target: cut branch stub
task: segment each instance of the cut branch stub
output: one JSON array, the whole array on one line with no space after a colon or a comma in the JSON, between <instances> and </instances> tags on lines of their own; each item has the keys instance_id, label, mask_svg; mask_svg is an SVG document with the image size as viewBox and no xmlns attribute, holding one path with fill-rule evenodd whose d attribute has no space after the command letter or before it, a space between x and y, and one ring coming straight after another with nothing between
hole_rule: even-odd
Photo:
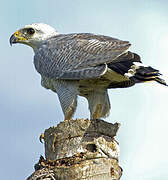
<instances>
[{"instance_id":1,"label":"cut branch stub","mask_svg":"<svg viewBox=\"0 0 168 180\"><path fill-rule=\"evenodd\" d=\"M80 179L91 180L119 180L121 176L122 171L118 163L119 150L119 146L117 142L114 138L115 137L119 127L119 123L111 124L106 122L102 120L89 120L77 119L75 120L65 121L60 123L57 127L53 127L46 129L44 134L45 150L45 154L46 160L43 158L41 158L36 166L37 167L34 175L38 173L42 170L46 169L45 173L52 172L52 176L50 179L65 180L75 180Z\"/></svg>"},{"instance_id":2,"label":"cut branch stub","mask_svg":"<svg viewBox=\"0 0 168 180\"><path fill-rule=\"evenodd\" d=\"M90 121L90 120L77 119L77 120L66 121L62 122L56 127L52 127L46 130L45 131L44 135L45 147L45 153L46 159L50 160L54 160L67 157L70 157L77 153L82 152L87 152L88 144L94 144L95 147L98 147L97 152L101 149L101 144L104 138L104 142L106 146L107 149L109 145L114 147L113 148L118 147L118 145L116 141L115 141L113 137L116 136L117 131L119 127L118 123L114 124L114 125L101 120L94 120ZM114 157L114 151L111 156L112 157L116 158L118 157L117 153Z\"/></svg>"}]
</instances>

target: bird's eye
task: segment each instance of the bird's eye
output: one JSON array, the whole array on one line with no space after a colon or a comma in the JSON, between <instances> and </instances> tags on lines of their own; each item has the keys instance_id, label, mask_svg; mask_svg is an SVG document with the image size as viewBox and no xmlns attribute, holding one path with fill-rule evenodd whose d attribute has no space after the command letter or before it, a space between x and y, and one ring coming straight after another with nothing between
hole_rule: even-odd
<instances>
[{"instance_id":1,"label":"bird's eye","mask_svg":"<svg viewBox=\"0 0 168 180\"><path fill-rule=\"evenodd\" d=\"M27 31L27 32L29 35L33 35L35 32L36 31L32 28L28 28Z\"/></svg>"}]
</instances>

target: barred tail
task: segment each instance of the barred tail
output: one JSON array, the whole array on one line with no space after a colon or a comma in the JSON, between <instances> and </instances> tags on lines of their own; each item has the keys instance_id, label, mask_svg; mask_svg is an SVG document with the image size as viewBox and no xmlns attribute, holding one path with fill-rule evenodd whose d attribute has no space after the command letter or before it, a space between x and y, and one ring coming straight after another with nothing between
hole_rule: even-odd
<instances>
[{"instance_id":1,"label":"barred tail","mask_svg":"<svg viewBox=\"0 0 168 180\"><path fill-rule=\"evenodd\" d=\"M163 78L162 79L162 74L157 70L149 66L144 66L143 64L139 63L135 63L134 66L132 66L130 70L127 71L129 72L124 75L127 76L136 83L146 82L151 81L155 81L163 85L168 86L168 82Z\"/></svg>"},{"instance_id":2,"label":"barred tail","mask_svg":"<svg viewBox=\"0 0 168 180\"><path fill-rule=\"evenodd\" d=\"M136 54L129 51L128 52L119 57L115 60L109 64L108 63L108 68L109 68L118 73L130 79L132 83L139 83L151 81L155 81L166 86L168 86L168 83L159 71L149 66L143 65L140 59L140 56Z\"/></svg>"}]
</instances>

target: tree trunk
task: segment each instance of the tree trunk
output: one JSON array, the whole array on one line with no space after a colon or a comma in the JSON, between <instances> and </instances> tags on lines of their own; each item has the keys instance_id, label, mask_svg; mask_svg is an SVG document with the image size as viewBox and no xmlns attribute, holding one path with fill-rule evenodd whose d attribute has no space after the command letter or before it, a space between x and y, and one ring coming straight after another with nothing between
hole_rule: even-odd
<instances>
[{"instance_id":1,"label":"tree trunk","mask_svg":"<svg viewBox=\"0 0 168 180\"><path fill-rule=\"evenodd\" d=\"M39 161L35 166L35 172L26 180L91 180L119 180L122 174L122 170L118 163L119 150L119 146L117 142L114 138L115 137L119 127L119 123L111 124L106 122L102 120L91 120L78 119L74 120L66 121L60 123L57 127L51 127L45 130L44 136L45 148L45 159L41 156Z\"/></svg>"}]
</instances>

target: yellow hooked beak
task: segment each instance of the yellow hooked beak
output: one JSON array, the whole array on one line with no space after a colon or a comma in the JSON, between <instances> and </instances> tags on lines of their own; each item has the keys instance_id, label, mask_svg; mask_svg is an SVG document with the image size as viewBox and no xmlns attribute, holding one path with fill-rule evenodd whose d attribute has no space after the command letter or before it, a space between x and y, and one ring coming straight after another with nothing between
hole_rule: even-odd
<instances>
[{"instance_id":1,"label":"yellow hooked beak","mask_svg":"<svg viewBox=\"0 0 168 180\"><path fill-rule=\"evenodd\" d=\"M11 36L9 42L10 40L10 45L14 44L15 43L23 42L29 39L26 39L28 38L23 37L21 33L18 31L17 31Z\"/></svg>"}]
</instances>

